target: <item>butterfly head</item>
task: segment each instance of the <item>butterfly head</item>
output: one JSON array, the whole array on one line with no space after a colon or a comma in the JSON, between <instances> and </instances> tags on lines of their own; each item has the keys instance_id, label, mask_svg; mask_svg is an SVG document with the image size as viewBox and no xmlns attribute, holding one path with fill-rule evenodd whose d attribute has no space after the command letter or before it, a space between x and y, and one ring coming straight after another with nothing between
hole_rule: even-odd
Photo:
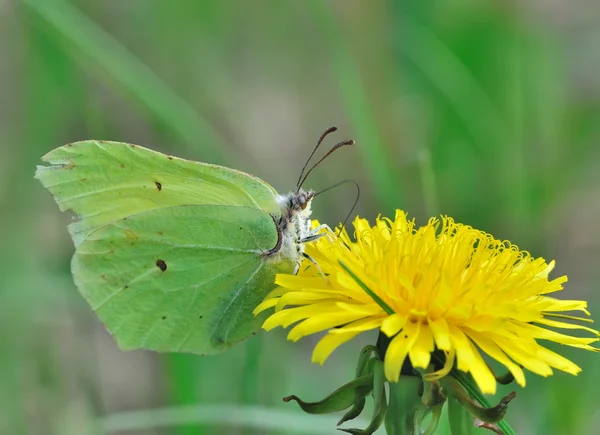
<instances>
[{"instance_id":1,"label":"butterfly head","mask_svg":"<svg viewBox=\"0 0 600 435\"><path fill-rule=\"evenodd\" d=\"M310 204L315 194L313 191L305 191L301 188L296 194L292 194L291 203L291 207L298 211L302 211L308 208L310 211Z\"/></svg>"},{"instance_id":2,"label":"butterfly head","mask_svg":"<svg viewBox=\"0 0 600 435\"><path fill-rule=\"evenodd\" d=\"M280 227L282 228L295 223L299 220L302 221L307 220L312 212L311 207L311 202L316 192L299 189L298 191L289 193L284 195L278 195L277 199L281 209Z\"/></svg>"},{"instance_id":3,"label":"butterfly head","mask_svg":"<svg viewBox=\"0 0 600 435\"><path fill-rule=\"evenodd\" d=\"M276 249L269 251L268 255L272 258L284 258L289 259L296 263L296 272L305 256L304 251L305 243L315 240L316 230L312 230L310 217L312 212L311 201L317 194L313 191L306 191L302 187L309 174L326 158L341 147L354 144L353 140L342 141L335 145L317 162L307 169L309 163L325 137L338 129L335 127L331 127L322 134L312 152L303 167L299 176L295 191L289 193L285 195L277 195L277 201L281 209L281 214L277 223L278 225L279 241Z\"/></svg>"},{"instance_id":4,"label":"butterfly head","mask_svg":"<svg viewBox=\"0 0 600 435\"><path fill-rule=\"evenodd\" d=\"M303 258L304 246L304 239L310 234L311 228L310 216L312 212L311 207L311 202L315 193L312 191L307 191L301 189L284 195L278 195L277 200L281 209L281 213L278 223L281 242L277 251L269 254L283 257L289 259L296 264L296 269L300 264Z\"/></svg>"}]
</instances>

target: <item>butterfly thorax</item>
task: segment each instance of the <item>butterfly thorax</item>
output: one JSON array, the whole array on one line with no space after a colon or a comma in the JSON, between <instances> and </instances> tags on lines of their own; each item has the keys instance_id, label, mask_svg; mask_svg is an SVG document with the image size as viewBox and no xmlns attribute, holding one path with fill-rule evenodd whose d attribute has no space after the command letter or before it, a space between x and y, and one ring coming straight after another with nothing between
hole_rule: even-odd
<instances>
[{"instance_id":1,"label":"butterfly thorax","mask_svg":"<svg viewBox=\"0 0 600 435\"><path fill-rule=\"evenodd\" d=\"M276 248L269 253L269 257L274 260L286 260L294 262L296 271L302 262L304 251L304 240L311 235L311 227L310 216L312 212L311 207L311 202L315 192L300 189L299 191L277 196L277 201L281 208L281 213L278 222L280 242Z\"/></svg>"}]
</instances>

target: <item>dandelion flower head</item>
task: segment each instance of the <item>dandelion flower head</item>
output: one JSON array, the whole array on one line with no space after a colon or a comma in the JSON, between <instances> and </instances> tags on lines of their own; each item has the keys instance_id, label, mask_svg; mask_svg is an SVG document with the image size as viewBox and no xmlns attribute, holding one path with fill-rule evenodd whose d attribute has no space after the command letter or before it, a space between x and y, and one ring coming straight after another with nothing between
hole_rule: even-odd
<instances>
[{"instance_id":1,"label":"dandelion flower head","mask_svg":"<svg viewBox=\"0 0 600 435\"><path fill-rule=\"evenodd\" d=\"M358 216L354 221L355 241L343 229L338 236L330 231L315 242L307 244L306 251L315 263L306 259L297 275L279 274L276 280L278 287L255 309L255 314L271 308L275 308L262 327L267 330L294 325L287 336L294 342L305 336L323 331L327 332L314 348L312 360L322 364L337 347L363 332L378 329L391 340L385 354L384 367L386 378L393 383L399 379L401 369L407 357L414 368L428 369L435 349L445 352L445 367L438 372L441 377L454 366L459 370L470 373L483 393L495 393L496 381L493 373L482 357L482 352L506 367L522 387L526 384L523 368L543 376L551 375L554 368L576 375L581 369L574 363L540 344L540 340L596 351L591 345L598 340L598 331L569 321L591 322L586 318L575 317L564 312L579 311L589 316L585 301L556 299L547 295L560 291L567 278L563 276L550 280L549 275L555 263L536 258L506 241L500 241L485 232L455 222L449 217L433 218L423 227L417 228L404 212L398 210L394 220L378 217L374 226ZM575 337L552 329L574 330L580 329L592 334L593 338Z\"/></svg>"}]
</instances>

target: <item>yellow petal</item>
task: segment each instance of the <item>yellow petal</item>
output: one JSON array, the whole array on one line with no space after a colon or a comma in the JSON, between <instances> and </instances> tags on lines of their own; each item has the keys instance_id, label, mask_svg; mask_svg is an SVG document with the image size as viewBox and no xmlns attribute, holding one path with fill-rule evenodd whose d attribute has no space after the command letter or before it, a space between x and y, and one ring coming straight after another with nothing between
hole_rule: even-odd
<instances>
[{"instance_id":1,"label":"yellow petal","mask_svg":"<svg viewBox=\"0 0 600 435\"><path fill-rule=\"evenodd\" d=\"M341 312L335 312L335 311L320 315L313 315L291 329L288 335L288 339L292 341L296 341L305 336L331 328L349 323L362 317L362 315L353 313Z\"/></svg>"},{"instance_id":2,"label":"yellow petal","mask_svg":"<svg viewBox=\"0 0 600 435\"><path fill-rule=\"evenodd\" d=\"M445 351L449 351L452 347L449 328L447 323L444 318L439 318L434 320L430 319L428 321L429 326L433 334L436 344L438 348Z\"/></svg>"},{"instance_id":3,"label":"yellow petal","mask_svg":"<svg viewBox=\"0 0 600 435\"><path fill-rule=\"evenodd\" d=\"M555 265L555 260L552 260L543 271L539 272L537 276L541 278L548 278L550 272L554 269Z\"/></svg>"},{"instance_id":4,"label":"yellow petal","mask_svg":"<svg viewBox=\"0 0 600 435\"><path fill-rule=\"evenodd\" d=\"M549 297L544 297L537 300L535 306L539 311L550 312L578 311L582 311L588 315L590 314L587 308L587 301L571 300L561 300Z\"/></svg>"},{"instance_id":5,"label":"yellow petal","mask_svg":"<svg viewBox=\"0 0 600 435\"><path fill-rule=\"evenodd\" d=\"M542 339L556 342L562 344L570 345L572 344L587 345L598 341L597 338L588 338L574 337L553 331L530 324L521 324L519 327L519 335L523 334L526 336L531 336L537 339Z\"/></svg>"},{"instance_id":6,"label":"yellow petal","mask_svg":"<svg viewBox=\"0 0 600 435\"><path fill-rule=\"evenodd\" d=\"M595 352L600 352L600 349L588 345L570 344L568 346L581 349L590 351Z\"/></svg>"},{"instance_id":7,"label":"yellow petal","mask_svg":"<svg viewBox=\"0 0 600 435\"><path fill-rule=\"evenodd\" d=\"M409 351L409 357L413 367L416 367L425 369L430 365L431 355L435 347L432 333L430 329L427 325L421 325L419 334L414 344Z\"/></svg>"},{"instance_id":8,"label":"yellow petal","mask_svg":"<svg viewBox=\"0 0 600 435\"><path fill-rule=\"evenodd\" d=\"M591 333L596 335L596 336L600 335L598 331L588 327L581 325L563 322L553 320L545 318L542 319L538 320L537 319L536 323L556 328L567 329L575 329L584 330Z\"/></svg>"},{"instance_id":9,"label":"yellow petal","mask_svg":"<svg viewBox=\"0 0 600 435\"><path fill-rule=\"evenodd\" d=\"M394 313L383 321L381 328L381 331L389 337L393 337L396 334L403 328L407 321L408 315L399 313Z\"/></svg>"},{"instance_id":10,"label":"yellow petal","mask_svg":"<svg viewBox=\"0 0 600 435\"><path fill-rule=\"evenodd\" d=\"M564 319L573 321L577 321L587 323L594 323L593 319L576 316L563 314L555 313L549 313L545 312L544 314L545 318Z\"/></svg>"},{"instance_id":11,"label":"yellow petal","mask_svg":"<svg viewBox=\"0 0 600 435\"><path fill-rule=\"evenodd\" d=\"M360 319L340 328L333 329L328 332L331 334L343 334L347 332L362 332L378 328L382 325L381 324L385 317L381 315L380 317L374 318Z\"/></svg>"},{"instance_id":12,"label":"yellow petal","mask_svg":"<svg viewBox=\"0 0 600 435\"><path fill-rule=\"evenodd\" d=\"M526 385L525 375L522 369L517 364L513 363L499 347L484 334L474 331L466 329L464 332L470 338L487 354L505 366L511 373L514 377L517 383L523 387Z\"/></svg>"},{"instance_id":13,"label":"yellow petal","mask_svg":"<svg viewBox=\"0 0 600 435\"><path fill-rule=\"evenodd\" d=\"M455 359L455 352L453 348L449 352L445 352L445 357L444 366L439 370L429 373L424 374L423 378L429 382L440 379L449 374L452 369L454 365Z\"/></svg>"},{"instance_id":14,"label":"yellow petal","mask_svg":"<svg viewBox=\"0 0 600 435\"><path fill-rule=\"evenodd\" d=\"M263 324L262 329L269 330L279 326L286 327L294 323L312 316L328 313L335 312L335 305L332 303L323 303L321 304L317 304L281 310L271 315Z\"/></svg>"},{"instance_id":15,"label":"yellow petal","mask_svg":"<svg viewBox=\"0 0 600 435\"><path fill-rule=\"evenodd\" d=\"M581 368L569 360L554 352L542 346L540 346L538 350L537 355L545 361L551 366L556 368L560 370L574 375L578 374L581 370Z\"/></svg>"},{"instance_id":16,"label":"yellow petal","mask_svg":"<svg viewBox=\"0 0 600 435\"><path fill-rule=\"evenodd\" d=\"M385 315L385 313L379 305L375 303L366 304L339 302L337 302L336 305L341 310L367 316L378 315Z\"/></svg>"},{"instance_id":17,"label":"yellow petal","mask_svg":"<svg viewBox=\"0 0 600 435\"><path fill-rule=\"evenodd\" d=\"M296 292L290 292L280 297L277 301L275 308L276 311L279 311L287 306L297 306L327 302L334 304L337 302L334 294L329 293L305 291L303 292L298 291Z\"/></svg>"},{"instance_id":18,"label":"yellow petal","mask_svg":"<svg viewBox=\"0 0 600 435\"><path fill-rule=\"evenodd\" d=\"M397 334L391 341L386 352L384 363L384 370L386 378L391 382L397 382L399 379L400 371L405 360L416 339L417 339L420 326L420 322L415 322L407 321L401 333Z\"/></svg>"},{"instance_id":19,"label":"yellow petal","mask_svg":"<svg viewBox=\"0 0 600 435\"><path fill-rule=\"evenodd\" d=\"M254 309L253 314L255 316L268 309L273 307L277 304L278 300L279 299L273 298L275 299L269 299L265 300Z\"/></svg>"},{"instance_id":20,"label":"yellow petal","mask_svg":"<svg viewBox=\"0 0 600 435\"><path fill-rule=\"evenodd\" d=\"M469 340L460 329L453 325L449 325L451 342L453 347L456 349L457 361L457 369L467 372L474 362L474 357L472 348Z\"/></svg>"},{"instance_id":21,"label":"yellow petal","mask_svg":"<svg viewBox=\"0 0 600 435\"><path fill-rule=\"evenodd\" d=\"M481 332L490 331L496 330L503 327L506 322L507 321L503 318L487 314L474 316L469 320L468 325L469 329Z\"/></svg>"},{"instance_id":22,"label":"yellow petal","mask_svg":"<svg viewBox=\"0 0 600 435\"><path fill-rule=\"evenodd\" d=\"M537 357L539 345L535 343L525 342L516 337L509 339L495 333L493 334L489 334L491 340L497 344L505 353L517 363L531 371L545 377L552 375L552 370L550 366L538 357Z\"/></svg>"},{"instance_id":23,"label":"yellow petal","mask_svg":"<svg viewBox=\"0 0 600 435\"><path fill-rule=\"evenodd\" d=\"M306 289L313 288L328 288L327 281L323 277L319 275L315 277L311 277L301 276L289 274L276 274L275 284L280 286L280 288L285 288L286 292L292 290L302 291Z\"/></svg>"},{"instance_id":24,"label":"yellow petal","mask_svg":"<svg viewBox=\"0 0 600 435\"><path fill-rule=\"evenodd\" d=\"M487 394L495 394L496 390L496 381L494 376L490 369L484 361L479 352L474 346L472 342L469 339L468 343L470 347L473 358L468 370L472 376L482 393Z\"/></svg>"},{"instance_id":25,"label":"yellow petal","mask_svg":"<svg viewBox=\"0 0 600 435\"><path fill-rule=\"evenodd\" d=\"M322 364L335 349L349 340L360 334L361 331L348 331L341 333L337 333L333 334L332 331L323 337L314 348L312 356L312 362Z\"/></svg>"}]
</instances>

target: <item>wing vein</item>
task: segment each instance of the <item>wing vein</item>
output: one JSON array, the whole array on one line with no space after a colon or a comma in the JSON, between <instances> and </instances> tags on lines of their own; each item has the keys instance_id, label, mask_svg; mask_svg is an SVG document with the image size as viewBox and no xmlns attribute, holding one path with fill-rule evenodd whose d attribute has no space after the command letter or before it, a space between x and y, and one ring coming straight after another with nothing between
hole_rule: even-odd
<instances>
[{"instance_id":1,"label":"wing vein","mask_svg":"<svg viewBox=\"0 0 600 435\"><path fill-rule=\"evenodd\" d=\"M109 295L109 296L102 301L101 300L100 304L92 308L93 312L98 310L109 301L116 296L126 288L125 286L121 286L118 290ZM154 273L154 270L150 269L149 270L139 275L128 283L126 287L130 287L132 284L146 276L152 273Z\"/></svg>"},{"instance_id":2,"label":"wing vein","mask_svg":"<svg viewBox=\"0 0 600 435\"><path fill-rule=\"evenodd\" d=\"M194 325L191 326L188 331L185 335L183 339L177 346L174 351L179 352L188 340L192 335L194 330L194 326L197 324L200 319L196 318L194 322ZM190 310L199 292L200 288L203 284L199 284L196 288L195 292L189 305L188 306L187 312L189 313Z\"/></svg>"},{"instance_id":3,"label":"wing vein","mask_svg":"<svg viewBox=\"0 0 600 435\"><path fill-rule=\"evenodd\" d=\"M246 285L250 282L263 266L266 263L261 262L257 268L249 277L244 284L242 284L233 297L230 298L229 302L218 319L209 335L211 338L219 325L221 321L225 316L230 307L236 300Z\"/></svg>"}]
</instances>

